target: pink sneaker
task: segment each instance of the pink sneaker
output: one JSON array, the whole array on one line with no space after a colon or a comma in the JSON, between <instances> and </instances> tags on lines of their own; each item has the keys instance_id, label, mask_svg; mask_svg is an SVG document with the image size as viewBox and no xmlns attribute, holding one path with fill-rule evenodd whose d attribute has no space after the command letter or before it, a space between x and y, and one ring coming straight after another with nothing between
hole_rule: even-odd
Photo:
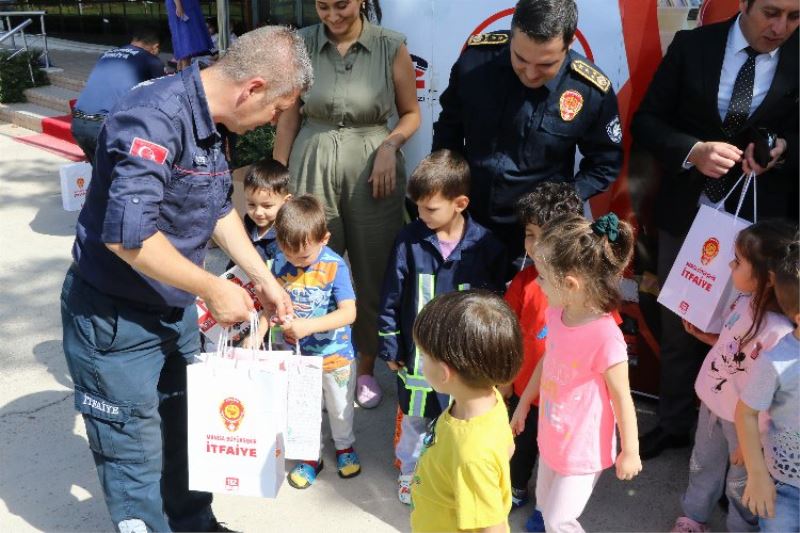
<instances>
[{"instance_id":1,"label":"pink sneaker","mask_svg":"<svg viewBox=\"0 0 800 533\"><path fill-rule=\"evenodd\" d=\"M704 533L710 531L707 526L685 516L681 516L676 521L670 533Z\"/></svg>"},{"instance_id":2,"label":"pink sneaker","mask_svg":"<svg viewBox=\"0 0 800 533\"><path fill-rule=\"evenodd\" d=\"M380 403L382 399L382 391L378 382L372 375L365 374L358 376L357 380L356 395L356 403L363 408L370 409L377 407Z\"/></svg>"}]
</instances>

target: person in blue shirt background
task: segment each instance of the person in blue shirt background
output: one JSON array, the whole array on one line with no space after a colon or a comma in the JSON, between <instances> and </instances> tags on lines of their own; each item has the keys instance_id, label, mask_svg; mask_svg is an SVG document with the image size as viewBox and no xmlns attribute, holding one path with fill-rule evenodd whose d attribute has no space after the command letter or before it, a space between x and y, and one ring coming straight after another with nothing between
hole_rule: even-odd
<instances>
[{"instance_id":1,"label":"person in blue shirt background","mask_svg":"<svg viewBox=\"0 0 800 533\"><path fill-rule=\"evenodd\" d=\"M255 250L231 204L232 182L217 123L238 134L276 120L312 83L313 71L302 41L292 29L265 26L242 36L219 62L201 72L197 65L133 89L113 108L101 128L91 184L78 220L72 265L65 277L61 298L64 352L75 389L75 406L84 418L87 435L113 524L118 531L224 531L211 510L211 494L188 490L186 364L200 350L195 297L201 295L214 318L225 327L249 318L254 305L245 289L203 270L202 265L210 237L253 279L261 304L281 322L291 315L291 301Z\"/></svg>"},{"instance_id":2,"label":"person in blue shirt background","mask_svg":"<svg viewBox=\"0 0 800 533\"><path fill-rule=\"evenodd\" d=\"M94 162L98 134L105 118L118 101L139 83L164 75L164 65L158 56L160 49L160 36L155 28L143 25L134 29L130 44L105 52L100 58L91 73L72 113L72 135L90 162Z\"/></svg>"}]
</instances>

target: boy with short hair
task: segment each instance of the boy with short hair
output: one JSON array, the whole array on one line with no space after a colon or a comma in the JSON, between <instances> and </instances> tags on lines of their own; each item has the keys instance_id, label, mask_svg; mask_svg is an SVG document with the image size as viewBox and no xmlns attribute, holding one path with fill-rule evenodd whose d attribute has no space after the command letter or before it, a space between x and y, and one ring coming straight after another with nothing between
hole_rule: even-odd
<instances>
[{"instance_id":1,"label":"boy with short hair","mask_svg":"<svg viewBox=\"0 0 800 533\"><path fill-rule=\"evenodd\" d=\"M395 452L399 463L398 496L402 503L410 503L409 485L420 451L425 430L430 420L439 415L449 402L447 395L436 394L427 381L412 336L412 327L418 312L436 295L473 288L482 288L501 292L504 288L506 253L502 244L487 230L475 222L465 211L469 203L469 167L462 156L449 150L441 150L428 155L415 170L409 180L407 192L419 208L419 219L407 225L397 237L385 274L378 319L379 341L379 355L397 375L399 405L403 414Z\"/></svg>"},{"instance_id":2,"label":"boy with short hair","mask_svg":"<svg viewBox=\"0 0 800 533\"><path fill-rule=\"evenodd\" d=\"M528 266L516 274L506 292L505 299L520 321L523 339L524 356L521 368L512 383L499 389L508 400L510 412L514 411L536 366L544 354L547 331L544 313L548 305L546 296L537 282L538 272L529 257L533 257L536 245L544 225L556 217L567 214L583 215L583 204L572 185L560 182L548 182L540 185L532 192L522 197L517 204L518 220L524 228L525 237L524 244ZM515 438L516 449L511 461L512 506L517 509L529 501L528 486L538 454L537 437L538 407L529 411L524 431ZM544 523L540 512L536 509L526 525L527 531L544 531Z\"/></svg>"},{"instance_id":3,"label":"boy with short hair","mask_svg":"<svg viewBox=\"0 0 800 533\"><path fill-rule=\"evenodd\" d=\"M291 344L299 342L302 355L323 357L323 405L327 412L336 451L338 475L343 478L350 478L360 474L361 468L359 459L353 448L355 438L353 429L355 377L354 355L350 327L356 316L356 303L348 267L342 258L326 246L330 237L323 207L312 194L289 198L278 213L275 222L276 238L279 250L272 264L272 271L275 277L290 294L294 309L294 317L282 326L283 337ZM317 461L306 461L298 463L287 476L290 485L299 489L311 487L323 466L322 458Z\"/></svg>"},{"instance_id":4,"label":"boy with short hair","mask_svg":"<svg viewBox=\"0 0 800 533\"><path fill-rule=\"evenodd\" d=\"M431 423L413 479L411 524L412 532L473 530L508 532L508 515L511 505L509 462L514 446L505 403L494 385L509 382L519 369L522 357L522 340L517 319L508 306L500 297L484 291L471 290L440 295L423 308L414 324L413 337L419 348L428 381L435 390L452 398L452 404Z\"/></svg>"},{"instance_id":5,"label":"boy with short hair","mask_svg":"<svg viewBox=\"0 0 800 533\"><path fill-rule=\"evenodd\" d=\"M266 263L273 260L278 250L275 233L274 223L280 208L291 196L289 189L290 174L288 168L282 164L272 159L263 159L251 165L244 179L244 188L246 203L246 213L243 218L245 228L259 254ZM235 265L231 261L228 270Z\"/></svg>"},{"instance_id":6,"label":"boy with short hair","mask_svg":"<svg viewBox=\"0 0 800 533\"><path fill-rule=\"evenodd\" d=\"M759 357L753 365L749 382L741 395L736 408L735 424L747 472L747 481L742 500L752 513L760 517L759 524L762 532L800 531L800 441L800 417L798 410L800 398L800 244L797 237L787 249L785 256L774 264L771 273L776 298L782 311L795 325L795 330L781 339L773 348ZM761 434L759 430L759 414L765 410L769 416L768 432Z\"/></svg>"}]
</instances>

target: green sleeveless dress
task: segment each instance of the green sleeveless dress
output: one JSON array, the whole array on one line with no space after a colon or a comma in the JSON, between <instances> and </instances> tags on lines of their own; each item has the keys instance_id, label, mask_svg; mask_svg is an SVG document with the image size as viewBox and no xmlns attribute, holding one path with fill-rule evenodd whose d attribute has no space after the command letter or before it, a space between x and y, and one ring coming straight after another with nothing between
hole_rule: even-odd
<instances>
[{"instance_id":1,"label":"green sleeveless dress","mask_svg":"<svg viewBox=\"0 0 800 533\"><path fill-rule=\"evenodd\" d=\"M333 43L329 41L322 23L300 30L313 65L315 80L311 90L302 96L301 127L293 144L289 161L293 194L313 194L324 204L331 236L329 246L342 256L346 251L351 267L357 299L357 317L353 331L355 347L359 352L374 355L377 351L377 311L384 272L394 239L404 223L403 206L406 183L404 158L399 151L397 159L397 183L394 194L377 201L372 195L372 185L367 181L371 173L376 150L390 132L387 122L395 112L395 96L392 66L399 47L406 41L404 35L364 21L361 35L343 58Z\"/></svg>"}]
</instances>

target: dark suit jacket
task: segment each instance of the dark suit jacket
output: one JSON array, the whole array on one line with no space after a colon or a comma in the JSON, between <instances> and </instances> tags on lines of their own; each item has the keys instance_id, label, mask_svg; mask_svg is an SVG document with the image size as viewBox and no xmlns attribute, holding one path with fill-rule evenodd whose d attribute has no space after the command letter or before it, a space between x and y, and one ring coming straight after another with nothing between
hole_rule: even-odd
<instances>
[{"instance_id":1,"label":"dark suit jacket","mask_svg":"<svg viewBox=\"0 0 800 533\"><path fill-rule=\"evenodd\" d=\"M745 149L746 143L737 135L729 139L723 131L717 103L718 90L728 33L735 19L677 33L654 77L632 124L632 131L636 145L654 154L660 163L663 170L659 194L656 199L656 223L660 229L681 238L688 232L697 210L697 202L704 186L705 177L696 169L685 171L682 164L694 144L699 141L725 141ZM780 49L779 61L772 84L763 101L750 117L743 128L762 127L787 140L784 165L758 177L758 218L782 216L797 220L798 196L798 32L796 31ZM752 185L742 207L742 217L752 220ZM726 210L734 213L740 190L736 189L726 204ZM739 177L742 168L737 164L730 172Z\"/></svg>"}]
</instances>

